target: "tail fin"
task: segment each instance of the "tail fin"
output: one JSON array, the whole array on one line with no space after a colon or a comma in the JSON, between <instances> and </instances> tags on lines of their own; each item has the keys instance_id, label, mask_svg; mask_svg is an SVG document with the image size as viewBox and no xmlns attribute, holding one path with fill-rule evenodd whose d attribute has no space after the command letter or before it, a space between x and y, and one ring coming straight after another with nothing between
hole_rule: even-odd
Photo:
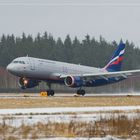
<instances>
[{"instance_id":1,"label":"tail fin","mask_svg":"<svg viewBox=\"0 0 140 140\"><path fill-rule=\"evenodd\" d=\"M123 57L125 50L125 44L121 42L117 48L110 61L109 62L104 68L105 69L110 72L113 71L120 71L121 70L122 60L123 62Z\"/></svg>"}]
</instances>

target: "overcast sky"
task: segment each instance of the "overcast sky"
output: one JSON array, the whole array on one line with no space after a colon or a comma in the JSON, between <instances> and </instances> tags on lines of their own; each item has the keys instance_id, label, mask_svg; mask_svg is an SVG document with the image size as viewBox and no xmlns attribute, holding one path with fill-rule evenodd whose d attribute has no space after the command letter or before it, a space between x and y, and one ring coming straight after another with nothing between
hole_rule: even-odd
<instances>
[{"instance_id":1,"label":"overcast sky","mask_svg":"<svg viewBox=\"0 0 140 140\"><path fill-rule=\"evenodd\" d=\"M14 34L17 36L21 36L22 32L24 32L27 34L33 34L34 37L38 32L43 33L45 30L52 34L55 38L59 37L64 38L68 33L72 37L76 36L82 40L86 34L87 34L98 39L101 34L107 41L111 41L115 40L118 42L121 38L125 41L127 39L134 42L138 46L140 47L140 0L0 0L0 35L5 34Z\"/></svg>"}]
</instances>

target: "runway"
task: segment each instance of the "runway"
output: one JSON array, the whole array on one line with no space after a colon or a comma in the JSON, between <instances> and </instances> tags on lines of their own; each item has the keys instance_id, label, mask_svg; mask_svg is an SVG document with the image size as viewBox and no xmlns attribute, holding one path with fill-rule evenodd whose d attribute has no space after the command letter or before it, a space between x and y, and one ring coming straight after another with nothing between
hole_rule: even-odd
<instances>
[{"instance_id":1,"label":"runway","mask_svg":"<svg viewBox=\"0 0 140 140\"><path fill-rule=\"evenodd\" d=\"M85 94L84 98L85 97L112 97L127 96L140 96L140 93L136 92L132 93L134 92L130 93L89 93ZM22 98L29 97L33 98L40 97L40 93L0 93L0 98ZM78 96L74 93L57 93L53 96L56 97L69 97Z\"/></svg>"}]
</instances>

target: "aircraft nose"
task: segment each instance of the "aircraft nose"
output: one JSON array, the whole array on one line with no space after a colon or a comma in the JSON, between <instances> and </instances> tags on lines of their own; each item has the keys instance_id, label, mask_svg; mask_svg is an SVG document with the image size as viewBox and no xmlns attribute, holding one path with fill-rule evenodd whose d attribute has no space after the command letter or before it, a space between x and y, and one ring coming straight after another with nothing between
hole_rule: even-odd
<instances>
[{"instance_id":1,"label":"aircraft nose","mask_svg":"<svg viewBox=\"0 0 140 140\"><path fill-rule=\"evenodd\" d=\"M17 64L14 64L12 63L10 64L6 67L7 71L11 73L12 74L16 75L21 73L22 72L23 74L23 67Z\"/></svg>"},{"instance_id":2,"label":"aircraft nose","mask_svg":"<svg viewBox=\"0 0 140 140\"><path fill-rule=\"evenodd\" d=\"M12 73L16 71L15 67L11 64L9 64L6 69L7 69L7 71Z\"/></svg>"},{"instance_id":3,"label":"aircraft nose","mask_svg":"<svg viewBox=\"0 0 140 140\"><path fill-rule=\"evenodd\" d=\"M9 64L6 68L8 72L9 70L9 73L12 69L11 64Z\"/></svg>"}]
</instances>

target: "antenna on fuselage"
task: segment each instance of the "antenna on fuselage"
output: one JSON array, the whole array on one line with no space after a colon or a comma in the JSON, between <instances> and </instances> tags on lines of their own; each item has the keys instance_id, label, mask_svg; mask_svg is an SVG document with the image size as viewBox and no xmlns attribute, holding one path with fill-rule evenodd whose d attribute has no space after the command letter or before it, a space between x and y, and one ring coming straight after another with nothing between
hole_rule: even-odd
<instances>
[{"instance_id":1,"label":"antenna on fuselage","mask_svg":"<svg viewBox=\"0 0 140 140\"><path fill-rule=\"evenodd\" d=\"M25 56L28 57L28 54Z\"/></svg>"}]
</instances>

